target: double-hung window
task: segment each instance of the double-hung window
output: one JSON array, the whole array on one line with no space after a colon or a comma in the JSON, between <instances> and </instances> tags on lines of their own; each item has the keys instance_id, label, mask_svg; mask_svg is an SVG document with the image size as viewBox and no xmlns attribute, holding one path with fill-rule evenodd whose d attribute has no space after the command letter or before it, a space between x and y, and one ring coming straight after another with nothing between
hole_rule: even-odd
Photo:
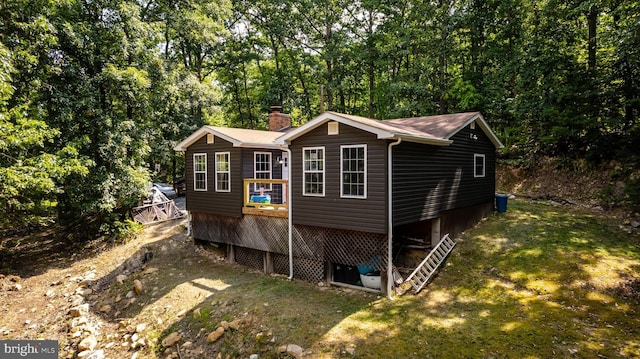
<instances>
[{"instance_id":1,"label":"double-hung window","mask_svg":"<svg viewBox=\"0 0 640 359\"><path fill-rule=\"evenodd\" d=\"M478 178L479 177L485 177L485 155L483 154L474 154L474 177Z\"/></svg>"},{"instance_id":2,"label":"double-hung window","mask_svg":"<svg viewBox=\"0 0 640 359\"><path fill-rule=\"evenodd\" d=\"M230 192L230 152L215 152L215 174L216 178L215 185L217 192Z\"/></svg>"},{"instance_id":3,"label":"double-hung window","mask_svg":"<svg viewBox=\"0 0 640 359\"><path fill-rule=\"evenodd\" d=\"M194 184L194 191L207 191L207 157L206 153L197 153L193 155Z\"/></svg>"},{"instance_id":4,"label":"double-hung window","mask_svg":"<svg viewBox=\"0 0 640 359\"><path fill-rule=\"evenodd\" d=\"M272 153L268 152L254 152L254 178L259 179L272 179ZM256 192L261 190L271 190L271 184L263 183L254 183L254 189Z\"/></svg>"},{"instance_id":5,"label":"double-hung window","mask_svg":"<svg viewBox=\"0 0 640 359\"><path fill-rule=\"evenodd\" d=\"M341 197L346 198L358 198L365 199L366 197L367 173L367 149L366 145L343 145L341 148Z\"/></svg>"},{"instance_id":6,"label":"double-hung window","mask_svg":"<svg viewBox=\"0 0 640 359\"><path fill-rule=\"evenodd\" d=\"M305 147L303 150L303 195L308 196L324 196L325 192L325 175L324 171L325 165L325 147Z\"/></svg>"}]
</instances>

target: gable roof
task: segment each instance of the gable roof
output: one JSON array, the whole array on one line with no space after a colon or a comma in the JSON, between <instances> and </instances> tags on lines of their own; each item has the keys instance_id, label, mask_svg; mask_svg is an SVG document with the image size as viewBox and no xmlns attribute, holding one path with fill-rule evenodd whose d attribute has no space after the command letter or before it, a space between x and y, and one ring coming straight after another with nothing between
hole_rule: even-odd
<instances>
[{"instance_id":1,"label":"gable roof","mask_svg":"<svg viewBox=\"0 0 640 359\"><path fill-rule=\"evenodd\" d=\"M392 140L401 139L407 141L434 145L447 146L453 142L451 138L470 123L475 121L491 141L497 149L504 146L492 131L480 113L475 112L397 119L384 121L333 112L324 112L314 119L278 138L275 143L282 144L289 144L295 139L329 121L336 121L377 135L377 139L388 139Z\"/></svg>"},{"instance_id":2,"label":"gable roof","mask_svg":"<svg viewBox=\"0 0 640 359\"><path fill-rule=\"evenodd\" d=\"M280 148L274 142L277 138L283 135L283 133L270 131L244 129L238 128L231 128L205 125L192 134L174 147L174 151L185 151L188 147L207 134L212 134L227 141L232 143L234 147L263 148Z\"/></svg>"}]
</instances>

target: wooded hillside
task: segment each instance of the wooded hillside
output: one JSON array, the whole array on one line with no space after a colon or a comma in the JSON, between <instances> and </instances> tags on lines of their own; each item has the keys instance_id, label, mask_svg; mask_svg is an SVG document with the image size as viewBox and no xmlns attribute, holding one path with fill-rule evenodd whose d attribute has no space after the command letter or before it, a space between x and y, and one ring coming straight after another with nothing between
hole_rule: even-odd
<instances>
[{"instance_id":1,"label":"wooded hillside","mask_svg":"<svg viewBox=\"0 0 640 359\"><path fill-rule=\"evenodd\" d=\"M54 210L61 223L72 224L83 218L94 218L96 225L123 220L123 214L137 202L152 177L169 181L181 174L181 157L172 150L173 145L204 124L266 129L266 114L270 105L282 105L299 126L325 109L382 119L480 110L506 146L502 159L516 165L530 165L543 155L596 163L617 161L616 175L625 180L627 198L640 204L640 1L636 0L440 0L436 1L246 0L7 0L0 2L0 211L0 226L13 226L48 217Z\"/></svg>"}]
</instances>

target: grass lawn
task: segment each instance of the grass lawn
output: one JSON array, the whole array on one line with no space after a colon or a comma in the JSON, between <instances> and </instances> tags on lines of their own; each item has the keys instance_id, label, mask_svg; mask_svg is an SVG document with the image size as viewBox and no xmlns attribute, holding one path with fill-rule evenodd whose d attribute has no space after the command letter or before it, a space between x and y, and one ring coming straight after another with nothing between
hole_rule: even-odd
<instances>
[{"instance_id":1,"label":"grass lawn","mask_svg":"<svg viewBox=\"0 0 640 359\"><path fill-rule=\"evenodd\" d=\"M463 234L439 275L418 295L405 295L392 302L381 300L353 314L334 327L326 336L357 344L356 356L364 358L407 358L547 358L556 357L611 358L640 357L640 262L640 239L624 232L600 217L576 210L520 200L510 201L507 213L493 215L475 228ZM635 282L635 289L628 287Z\"/></svg>"},{"instance_id":2,"label":"grass lawn","mask_svg":"<svg viewBox=\"0 0 640 359\"><path fill-rule=\"evenodd\" d=\"M522 200L510 200L507 213L493 215L458 238L458 244L439 273L419 295L408 293L392 302L381 296L357 291L323 290L311 283L267 276L226 264L213 264L203 271L206 260L179 268L187 283L196 283L198 288L218 288L190 309L183 320L175 322L156 334L162 339L173 331L180 331L188 338L202 344L205 352L186 357L246 357L255 352L262 358L279 358L276 349L281 344L295 343L312 352L308 357L345 358L614 358L639 358L640 353L640 240L637 235L627 234L605 218L565 207ZM204 335L217 327L222 320L230 321L237 318L244 319L245 329L227 334L216 344L204 344ZM155 307L175 308L175 301L167 305L157 301L142 311ZM184 259L173 258L165 264L186 263L190 257L187 253ZM170 292L186 293L183 284ZM192 313L198 308L201 317L195 319Z\"/></svg>"}]
</instances>

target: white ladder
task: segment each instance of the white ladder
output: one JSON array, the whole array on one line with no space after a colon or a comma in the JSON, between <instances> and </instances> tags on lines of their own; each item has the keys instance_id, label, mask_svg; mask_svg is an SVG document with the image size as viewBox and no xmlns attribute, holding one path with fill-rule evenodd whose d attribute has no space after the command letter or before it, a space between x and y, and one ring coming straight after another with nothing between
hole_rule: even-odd
<instances>
[{"instance_id":1,"label":"white ladder","mask_svg":"<svg viewBox=\"0 0 640 359\"><path fill-rule=\"evenodd\" d=\"M437 270L447 256L453 249L456 244L455 241L446 234L436 246L417 267L405 281L410 283L416 294L424 287L430 278Z\"/></svg>"}]
</instances>

